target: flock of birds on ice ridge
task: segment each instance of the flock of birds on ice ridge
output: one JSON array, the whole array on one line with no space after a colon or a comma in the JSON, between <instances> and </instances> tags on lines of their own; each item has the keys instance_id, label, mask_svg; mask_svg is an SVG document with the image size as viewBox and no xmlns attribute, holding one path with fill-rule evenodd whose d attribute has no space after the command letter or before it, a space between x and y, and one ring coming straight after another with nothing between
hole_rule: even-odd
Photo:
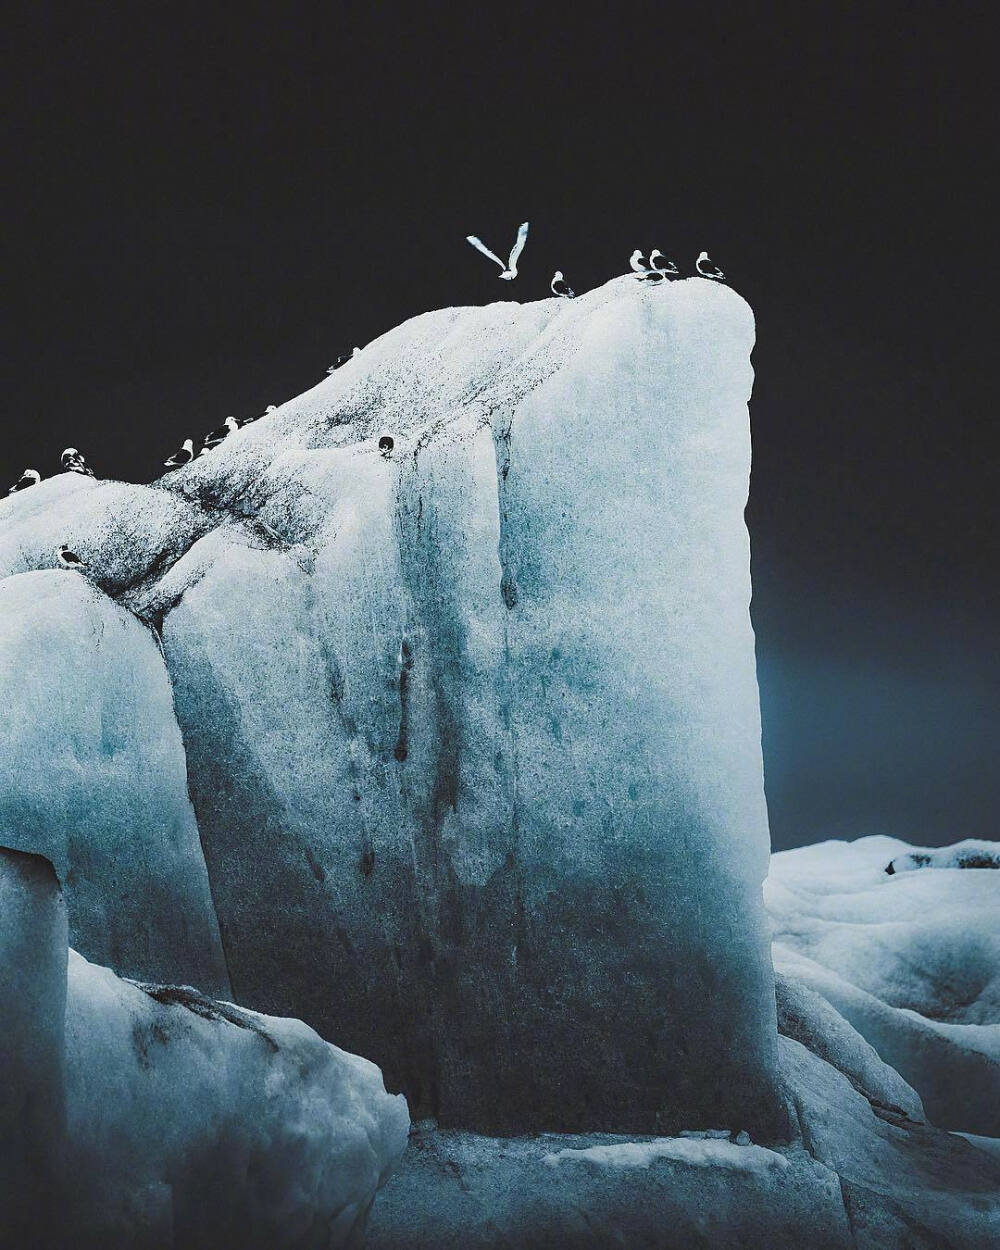
<instances>
[{"instance_id":1,"label":"flock of birds on ice ridge","mask_svg":"<svg viewBox=\"0 0 1000 1250\"><path fill-rule=\"evenodd\" d=\"M178 469L192 460L211 452L236 430L276 410L276 405L269 405L264 414L240 419L229 415L223 425L204 436L196 453L193 439L186 438L181 447L163 463L168 472ZM658 284L681 276L678 266L658 249L653 249L645 260L641 249L635 249L629 260L630 268L637 280L649 284ZM520 226L506 264L475 235L467 235L467 242L499 266L501 279L511 281L518 277L517 263L527 239L529 223L524 221ZM64 449L61 458L62 471L95 477L83 456L75 447ZM695 263L696 275L718 281L725 281L725 274L710 259L707 252L701 251ZM556 269L549 288L556 297L569 299L575 298L575 293L565 280L562 271ZM36 469L28 468L8 490L8 494L13 494L41 482L41 475ZM66 568L83 569L84 561L64 545L57 552L59 564ZM391 436L385 435L379 439L379 452L386 458L391 457L395 442ZM334 372L361 352L356 346L352 352L339 357L326 372Z\"/></svg>"}]
</instances>

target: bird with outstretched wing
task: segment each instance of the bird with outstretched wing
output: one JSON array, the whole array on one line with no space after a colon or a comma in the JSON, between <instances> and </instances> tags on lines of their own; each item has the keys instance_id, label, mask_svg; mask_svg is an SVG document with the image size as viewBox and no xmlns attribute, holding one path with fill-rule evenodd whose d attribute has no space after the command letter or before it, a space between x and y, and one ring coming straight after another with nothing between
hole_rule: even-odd
<instances>
[{"instance_id":1,"label":"bird with outstretched wing","mask_svg":"<svg viewBox=\"0 0 1000 1250\"><path fill-rule=\"evenodd\" d=\"M501 270L500 277L505 280L513 280L517 275L517 262L526 242L529 226L529 222L522 222L519 228L516 239L506 264L476 236L472 235L466 236L467 242L499 266Z\"/></svg>"}]
</instances>

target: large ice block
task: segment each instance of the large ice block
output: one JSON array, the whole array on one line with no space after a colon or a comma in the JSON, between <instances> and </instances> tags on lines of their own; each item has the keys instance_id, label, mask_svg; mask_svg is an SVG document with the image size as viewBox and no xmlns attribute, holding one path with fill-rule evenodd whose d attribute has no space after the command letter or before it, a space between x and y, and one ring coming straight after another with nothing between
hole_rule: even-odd
<instances>
[{"instance_id":1,"label":"large ice block","mask_svg":"<svg viewBox=\"0 0 1000 1250\"><path fill-rule=\"evenodd\" d=\"M234 992L248 1006L301 1016L340 1043L373 1057L422 1114L491 1132L547 1129L659 1132L720 1115L760 1133L777 1130L775 1010L761 891L768 854L744 508L750 467L751 310L732 290L697 278L651 288L624 277L578 299L438 311L386 333L333 375L166 479L157 492L188 511L160 552L139 537L135 577L119 567L120 547L95 541L87 549L91 575L162 632L194 802Z\"/></svg>"},{"instance_id":2,"label":"large ice block","mask_svg":"<svg viewBox=\"0 0 1000 1250\"><path fill-rule=\"evenodd\" d=\"M209 993L228 994L229 986L197 824L188 793L183 745L174 714L171 685L153 634L75 571L26 572L0 581L0 700L4 708L3 748L0 752L0 836L10 846L49 857L65 886L72 943L89 957L128 975L190 982Z\"/></svg>"}]
</instances>

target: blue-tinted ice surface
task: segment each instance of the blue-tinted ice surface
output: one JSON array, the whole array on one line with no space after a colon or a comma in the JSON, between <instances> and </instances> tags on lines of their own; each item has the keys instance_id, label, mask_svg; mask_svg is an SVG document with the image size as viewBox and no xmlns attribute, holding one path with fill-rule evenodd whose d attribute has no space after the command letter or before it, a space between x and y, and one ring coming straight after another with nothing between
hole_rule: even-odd
<instances>
[{"instance_id":1,"label":"blue-tinted ice surface","mask_svg":"<svg viewBox=\"0 0 1000 1250\"><path fill-rule=\"evenodd\" d=\"M152 631L74 571L38 571L0 579L0 701L4 709L3 745L0 751L0 843L49 857L65 886L70 918L70 940L90 957L129 975L193 983L209 993L227 995L230 991L198 828L188 793L184 748L173 710L171 685Z\"/></svg>"},{"instance_id":2,"label":"blue-tinted ice surface","mask_svg":"<svg viewBox=\"0 0 1000 1250\"><path fill-rule=\"evenodd\" d=\"M338 1245L362 1223L406 1126L369 1064L325 1046L304 1025L255 1015L301 1016L336 1042L380 1062L418 1115L433 1111L445 1127L417 1135L377 1207L371 1245L984 1246L997 1222L998 1173L987 1152L926 1122L952 1123L975 1138L993 1037L997 952L985 921L1000 873L947 868L906 872L904 844L856 844L774 858L769 902L777 931L779 1038L760 885L768 866L745 534L752 315L729 289L694 280L648 290L627 278L573 301L434 312L378 339L328 380L232 437L211 454L150 488L64 475L0 502L0 672L13 710L2 836L25 852L42 851L59 867L72 933L89 959L149 982L217 979L244 1007L132 983L71 955L67 996L64 917L52 868L20 855L0 908L4 1071L20 1073L0 1098L8 1194L56 1174L80 1178L83 1207L134 1236L126 1244L224 1245L215 1220L251 1223L241 1245ZM52 1133L88 1144L72 1168L52 1148ZM86 573L56 571L56 550L76 550Z\"/></svg>"},{"instance_id":3,"label":"blue-tinted ice surface","mask_svg":"<svg viewBox=\"0 0 1000 1250\"><path fill-rule=\"evenodd\" d=\"M920 1094L929 1119L941 1127L990 1136L1000 1135L1000 873L989 867L958 867L973 854L982 864L1000 859L1000 844L978 841L926 852L888 837L864 837L852 843L832 841L775 854L764 891L774 930L775 970L828 1001ZM914 858L928 856L935 870L904 870ZM899 872L885 873L889 863L900 865Z\"/></svg>"},{"instance_id":4,"label":"blue-tinted ice surface","mask_svg":"<svg viewBox=\"0 0 1000 1250\"><path fill-rule=\"evenodd\" d=\"M0 1112L0 1243L12 1250L180 1248L187 1250L300 1250L359 1245L372 1197L396 1163L406 1143L409 1122L404 1099L386 1094L378 1068L327 1043L299 1021L275 1019L212 1000L193 988L130 983L66 949L66 915L56 876L48 860L0 848L0 985L5 993L0 1045L3 1071Z\"/></svg>"},{"instance_id":5,"label":"blue-tinted ice surface","mask_svg":"<svg viewBox=\"0 0 1000 1250\"><path fill-rule=\"evenodd\" d=\"M658 1132L718 1118L778 1132L774 1003L761 891L768 855L744 509L749 479L752 312L734 291L696 278L650 290L626 277L580 298L428 313L388 333L325 380L151 489L92 484L79 522L80 491L47 482L0 504L0 525L13 528L7 567L52 561L57 532L81 549L94 580L162 633L197 821L234 996L262 1010L300 1016L340 1043L373 1057L419 1112L490 1132L548 1128ZM389 460L377 448L383 434L396 440Z\"/></svg>"}]
</instances>

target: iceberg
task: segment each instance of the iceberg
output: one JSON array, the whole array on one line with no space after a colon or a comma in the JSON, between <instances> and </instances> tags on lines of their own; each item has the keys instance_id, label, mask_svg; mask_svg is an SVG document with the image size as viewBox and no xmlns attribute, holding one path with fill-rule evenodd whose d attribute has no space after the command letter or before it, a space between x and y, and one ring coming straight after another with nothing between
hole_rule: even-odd
<instances>
[{"instance_id":1,"label":"iceberg","mask_svg":"<svg viewBox=\"0 0 1000 1250\"><path fill-rule=\"evenodd\" d=\"M47 483L0 503L9 571L50 567L57 542L73 542L94 586L161 639L231 992L246 1007L301 1019L372 1057L419 1114L490 1133L553 1129L660 1133L721 1118L761 1134L780 1130L774 995L761 890L768 854L744 505L749 481L752 311L730 288L696 278L649 289L626 276L577 299L430 312L389 332L317 385L153 486Z\"/></svg>"}]
</instances>

